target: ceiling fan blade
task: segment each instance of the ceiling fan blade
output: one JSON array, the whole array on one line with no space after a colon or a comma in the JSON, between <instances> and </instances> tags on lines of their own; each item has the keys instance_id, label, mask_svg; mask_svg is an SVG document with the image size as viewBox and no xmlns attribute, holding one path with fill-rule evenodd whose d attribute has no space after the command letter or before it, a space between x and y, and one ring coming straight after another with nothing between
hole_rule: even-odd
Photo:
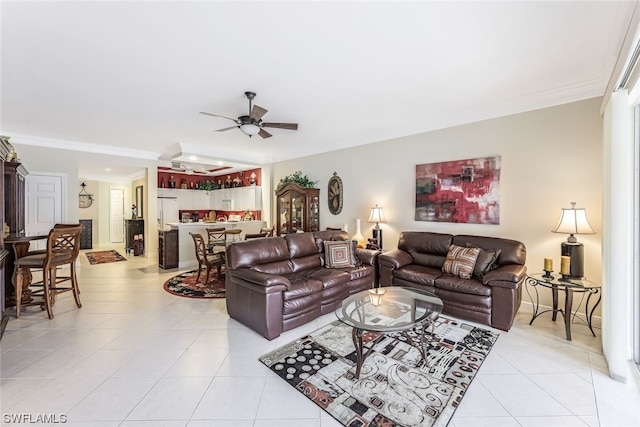
<instances>
[{"instance_id":1,"label":"ceiling fan blade","mask_svg":"<svg viewBox=\"0 0 640 427\"><path fill-rule=\"evenodd\" d=\"M259 135L263 138L268 138L272 136L273 135L263 129L260 129Z\"/></svg>"},{"instance_id":2,"label":"ceiling fan blade","mask_svg":"<svg viewBox=\"0 0 640 427\"><path fill-rule=\"evenodd\" d=\"M277 128L293 130L297 130L298 128L298 124L296 123L263 123L262 126L265 127Z\"/></svg>"},{"instance_id":3,"label":"ceiling fan blade","mask_svg":"<svg viewBox=\"0 0 640 427\"><path fill-rule=\"evenodd\" d=\"M205 112L200 112L200 114L207 115L211 116L216 117L222 118L234 121L234 122L238 123L238 120L236 119L224 116L211 113Z\"/></svg>"},{"instance_id":4,"label":"ceiling fan blade","mask_svg":"<svg viewBox=\"0 0 640 427\"><path fill-rule=\"evenodd\" d=\"M232 126L230 127L224 128L215 130L215 132L220 132L227 131L232 129L239 128L239 126Z\"/></svg>"},{"instance_id":5,"label":"ceiling fan blade","mask_svg":"<svg viewBox=\"0 0 640 427\"><path fill-rule=\"evenodd\" d=\"M254 105L252 109L250 114L250 118L255 120L259 120L269 111L257 105Z\"/></svg>"}]
</instances>

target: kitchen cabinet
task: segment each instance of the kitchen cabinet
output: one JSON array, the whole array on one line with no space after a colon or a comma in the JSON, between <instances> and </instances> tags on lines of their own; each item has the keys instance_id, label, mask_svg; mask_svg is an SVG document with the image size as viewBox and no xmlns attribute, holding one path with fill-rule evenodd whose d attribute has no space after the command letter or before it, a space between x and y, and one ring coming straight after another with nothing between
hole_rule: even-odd
<instances>
[{"instance_id":1,"label":"kitchen cabinet","mask_svg":"<svg viewBox=\"0 0 640 427\"><path fill-rule=\"evenodd\" d=\"M177 196L179 209L184 210L194 210L194 196L195 190L176 190L176 194Z\"/></svg>"},{"instance_id":2,"label":"kitchen cabinet","mask_svg":"<svg viewBox=\"0 0 640 427\"><path fill-rule=\"evenodd\" d=\"M164 269L177 268L179 261L178 229L172 229L174 230L159 231L159 267Z\"/></svg>"},{"instance_id":3,"label":"kitchen cabinet","mask_svg":"<svg viewBox=\"0 0 640 427\"><path fill-rule=\"evenodd\" d=\"M193 209L198 210L207 211L211 209L211 201L209 191L199 190L191 191L193 198Z\"/></svg>"},{"instance_id":4,"label":"kitchen cabinet","mask_svg":"<svg viewBox=\"0 0 640 427\"><path fill-rule=\"evenodd\" d=\"M262 206L262 194L261 187L257 186L249 186L247 187L242 187L231 189L232 195L231 197L234 201L234 210L261 210Z\"/></svg>"},{"instance_id":5,"label":"kitchen cabinet","mask_svg":"<svg viewBox=\"0 0 640 427\"><path fill-rule=\"evenodd\" d=\"M293 233L300 231L319 231L319 189L301 187L293 182L276 191L276 205L277 209L276 222L276 231L278 235Z\"/></svg>"},{"instance_id":6,"label":"kitchen cabinet","mask_svg":"<svg viewBox=\"0 0 640 427\"><path fill-rule=\"evenodd\" d=\"M158 188L158 197L177 197L179 209L184 210L197 210L201 211L218 210L228 211L233 210L262 210L262 190L261 186L248 186L243 187L220 189L208 191L202 190Z\"/></svg>"}]
</instances>

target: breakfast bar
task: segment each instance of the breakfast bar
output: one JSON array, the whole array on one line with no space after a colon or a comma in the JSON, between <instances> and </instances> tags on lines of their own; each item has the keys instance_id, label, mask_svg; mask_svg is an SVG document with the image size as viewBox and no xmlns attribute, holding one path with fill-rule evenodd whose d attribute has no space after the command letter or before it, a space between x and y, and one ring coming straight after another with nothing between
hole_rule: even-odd
<instances>
[{"instance_id":1,"label":"breakfast bar","mask_svg":"<svg viewBox=\"0 0 640 427\"><path fill-rule=\"evenodd\" d=\"M179 261L178 268L197 267L194 244L193 240L189 233L200 233L206 240L208 234L206 228L218 228L223 227L226 229L239 229L243 231L237 235L237 240L244 240L246 233L250 234L259 233L261 229L266 227L266 221L256 220L248 220L250 221L224 222L195 222L185 223L179 222L166 224L173 229L178 229Z\"/></svg>"}]
</instances>

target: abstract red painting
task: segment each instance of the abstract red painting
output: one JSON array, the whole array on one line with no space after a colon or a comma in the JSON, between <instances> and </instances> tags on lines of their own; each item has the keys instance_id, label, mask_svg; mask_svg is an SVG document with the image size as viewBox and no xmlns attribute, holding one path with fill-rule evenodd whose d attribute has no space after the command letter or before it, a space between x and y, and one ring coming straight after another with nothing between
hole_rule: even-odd
<instances>
[{"instance_id":1,"label":"abstract red painting","mask_svg":"<svg viewBox=\"0 0 640 427\"><path fill-rule=\"evenodd\" d=\"M501 161L500 156L489 157L416 165L416 190L415 221L421 221L447 222L479 224L499 224L499 185Z\"/></svg>"}]
</instances>

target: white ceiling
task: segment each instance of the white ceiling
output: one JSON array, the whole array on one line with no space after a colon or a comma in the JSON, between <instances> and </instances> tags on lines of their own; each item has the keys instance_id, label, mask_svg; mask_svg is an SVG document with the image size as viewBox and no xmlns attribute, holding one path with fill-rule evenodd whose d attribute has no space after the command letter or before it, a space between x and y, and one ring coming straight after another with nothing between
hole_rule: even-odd
<instances>
[{"instance_id":1,"label":"white ceiling","mask_svg":"<svg viewBox=\"0 0 640 427\"><path fill-rule=\"evenodd\" d=\"M1 90L0 131L17 143L48 145L155 160L180 145L182 153L238 163L263 164L338 149L603 95L635 7L636 1L430 2L319 2L105 1L10 2L1 1ZM264 121L299 122L299 131L272 129L273 138L247 137L237 129L218 133L213 131L234 124L228 120L197 114L200 110L235 118L248 112L247 90L258 92L254 103L268 109Z\"/></svg>"}]
</instances>

